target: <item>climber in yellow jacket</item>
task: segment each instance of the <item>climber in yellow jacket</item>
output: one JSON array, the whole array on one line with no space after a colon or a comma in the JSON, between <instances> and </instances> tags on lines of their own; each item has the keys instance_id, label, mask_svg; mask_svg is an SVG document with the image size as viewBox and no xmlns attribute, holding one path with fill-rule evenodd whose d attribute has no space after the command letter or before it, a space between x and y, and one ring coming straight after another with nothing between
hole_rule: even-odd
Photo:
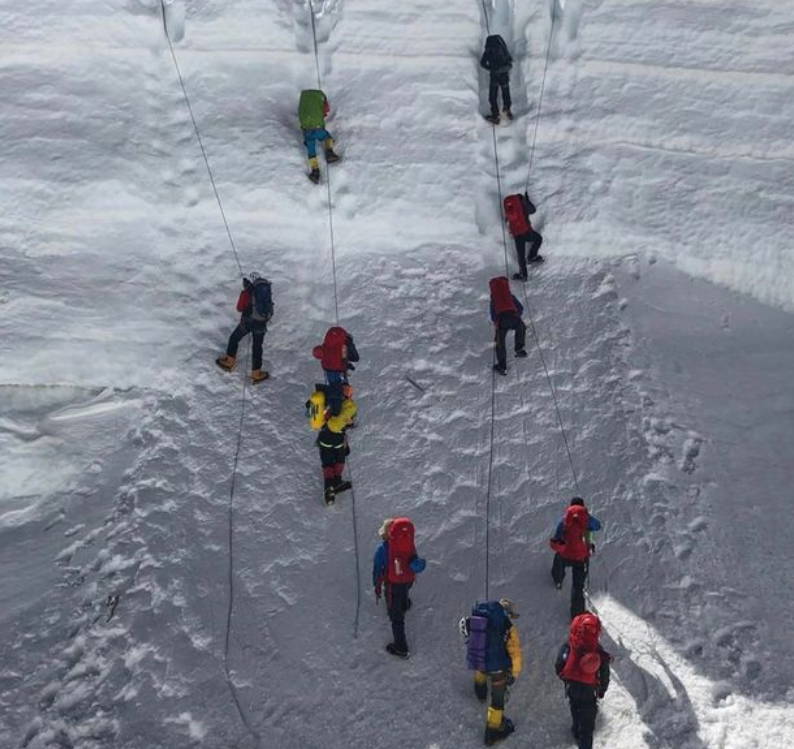
<instances>
[{"instance_id":1,"label":"climber in yellow jacket","mask_svg":"<svg viewBox=\"0 0 794 749\"><path fill-rule=\"evenodd\" d=\"M484 702L488 696L488 681L491 685L491 700L488 708L484 743L489 746L503 740L515 730L513 723L503 714L507 689L520 674L523 666L523 658L518 631L514 621L518 616L510 600L504 598L498 601L480 601L473 607L471 615L461 620L461 631L467 643L467 666L474 671L474 687L477 698Z\"/></svg>"},{"instance_id":2,"label":"climber in yellow jacket","mask_svg":"<svg viewBox=\"0 0 794 749\"><path fill-rule=\"evenodd\" d=\"M328 414L316 440L316 444L319 449L324 482L325 503L331 505L335 502L336 495L351 488L353 483L342 479L346 458L349 453L346 431L354 423L357 412L357 406L352 397L347 397L343 400L339 415L332 416Z\"/></svg>"}]
</instances>

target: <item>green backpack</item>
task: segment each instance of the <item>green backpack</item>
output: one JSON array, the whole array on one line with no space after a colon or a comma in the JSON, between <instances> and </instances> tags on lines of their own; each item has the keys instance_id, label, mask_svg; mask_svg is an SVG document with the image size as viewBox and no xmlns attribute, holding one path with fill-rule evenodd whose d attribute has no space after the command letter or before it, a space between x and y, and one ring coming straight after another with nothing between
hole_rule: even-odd
<instances>
[{"instance_id":1,"label":"green backpack","mask_svg":"<svg viewBox=\"0 0 794 749\"><path fill-rule=\"evenodd\" d=\"M301 92L299 106L299 116L301 128L307 130L325 128L325 123L324 107L326 100L326 96L322 90L305 90Z\"/></svg>"}]
</instances>

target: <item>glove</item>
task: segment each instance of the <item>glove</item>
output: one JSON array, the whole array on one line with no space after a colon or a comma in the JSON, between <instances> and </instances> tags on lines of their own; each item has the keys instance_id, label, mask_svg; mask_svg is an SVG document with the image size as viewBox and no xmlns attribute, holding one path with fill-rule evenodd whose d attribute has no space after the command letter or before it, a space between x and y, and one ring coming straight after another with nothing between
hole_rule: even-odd
<instances>
[{"instance_id":1,"label":"glove","mask_svg":"<svg viewBox=\"0 0 794 749\"><path fill-rule=\"evenodd\" d=\"M243 283L243 288L247 290L248 289L252 286L252 284L248 278L244 277L243 276L242 285Z\"/></svg>"},{"instance_id":2,"label":"glove","mask_svg":"<svg viewBox=\"0 0 794 749\"><path fill-rule=\"evenodd\" d=\"M349 363L347 363L346 366L347 369L351 371L355 371L355 367L353 364Z\"/></svg>"},{"instance_id":3,"label":"glove","mask_svg":"<svg viewBox=\"0 0 794 749\"><path fill-rule=\"evenodd\" d=\"M376 585L375 587L375 591L376 603L378 603L381 597L382 593L382 584L380 580Z\"/></svg>"},{"instance_id":4,"label":"glove","mask_svg":"<svg viewBox=\"0 0 794 749\"><path fill-rule=\"evenodd\" d=\"M591 544L590 543L589 548L591 554L595 554L596 549L595 544Z\"/></svg>"},{"instance_id":5,"label":"glove","mask_svg":"<svg viewBox=\"0 0 794 749\"><path fill-rule=\"evenodd\" d=\"M605 690L598 689L597 694L598 699L603 699L605 695Z\"/></svg>"},{"instance_id":6,"label":"glove","mask_svg":"<svg viewBox=\"0 0 794 749\"><path fill-rule=\"evenodd\" d=\"M515 682L515 678L512 673L511 671L507 676L507 687L512 686Z\"/></svg>"}]
</instances>

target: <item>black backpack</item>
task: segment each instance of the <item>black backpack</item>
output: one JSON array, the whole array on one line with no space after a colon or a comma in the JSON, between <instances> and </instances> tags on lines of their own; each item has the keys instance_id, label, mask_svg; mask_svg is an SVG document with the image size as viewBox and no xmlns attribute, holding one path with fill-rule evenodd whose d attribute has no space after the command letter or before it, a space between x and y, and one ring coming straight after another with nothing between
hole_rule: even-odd
<instances>
[{"instance_id":1,"label":"black backpack","mask_svg":"<svg viewBox=\"0 0 794 749\"><path fill-rule=\"evenodd\" d=\"M493 72L508 69L512 66L512 57L511 57L504 39L499 35L491 35L486 38L485 50L480 63L483 68Z\"/></svg>"},{"instance_id":2,"label":"black backpack","mask_svg":"<svg viewBox=\"0 0 794 749\"><path fill-rule=\"evenodd\" d=\"M261 322L267 322L271 319L274 309L271 285L267 279L260 278L254 281L251 296L251 318L256 321Z\"/></svg>"}]
</instances>

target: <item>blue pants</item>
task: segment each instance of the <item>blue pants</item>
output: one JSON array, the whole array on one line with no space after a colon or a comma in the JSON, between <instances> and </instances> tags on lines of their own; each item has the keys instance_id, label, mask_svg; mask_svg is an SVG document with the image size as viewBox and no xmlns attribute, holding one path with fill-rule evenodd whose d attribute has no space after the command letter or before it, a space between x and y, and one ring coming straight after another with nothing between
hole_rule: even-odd
<instances>
[{"instance_id":1,"label":"blue pants","mask_svg":"<svg viewBox=\"0 0 794 749\"><path fill-rule=\"evenodd\" d=\"M325 140L332 137L326 129L322 128L316 128L318 129L304 130L304 143L307 149L309 159L310 158L315 158L317 154L317 143L327 141Z\"/></svg>"}]
</instances>

